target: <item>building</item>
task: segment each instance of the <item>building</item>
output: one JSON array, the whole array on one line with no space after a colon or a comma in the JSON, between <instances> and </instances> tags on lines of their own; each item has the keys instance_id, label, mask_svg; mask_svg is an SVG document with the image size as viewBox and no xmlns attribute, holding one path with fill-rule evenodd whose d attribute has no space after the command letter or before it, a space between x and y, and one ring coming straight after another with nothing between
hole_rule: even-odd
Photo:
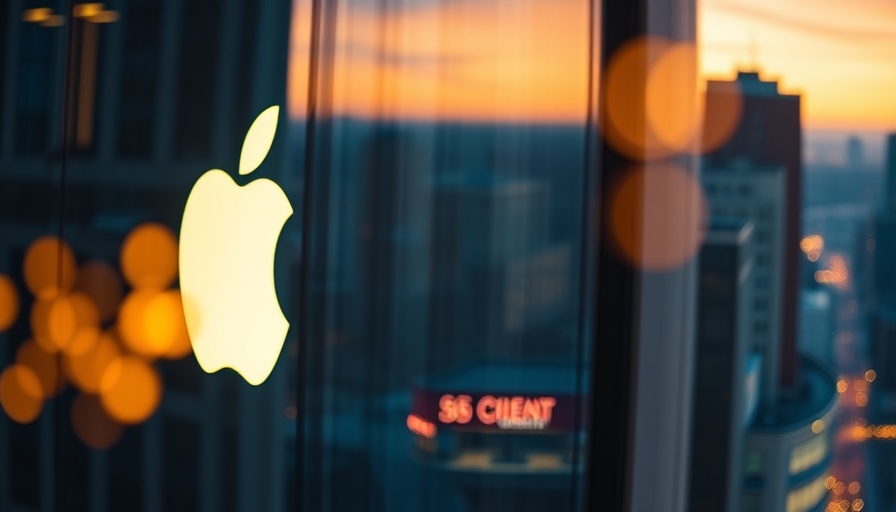
<instances>
[{"instance_id":1,"label":"building","mask_svg":"<svg viewBox=\"0 0 896 512\"><path fill-rule=\"evenodd\" d=\"M761 80L758 72L739 72L734 81L708 81L706 96L706 118L713 119L714 113L735 101L742 105L741 116L734 131L724 144L706 155L703 167L710 168L746 160L750 166L770 166L783 168L783 232L779 248L782 280L779 324L776 328L780 364L777 369L782 388L789 388L797 384L796 313L800 257L799 242L802 236L802 139L800 109L800 96L780 93L777 82ZM732 95L741 99L732 101Z\"/></svg>"},{"instance_id":2,"label":"building","mask_svg":"<svg viewBox=\"0 0 896 512\"><path fill-rule=\"evenodd\" d=\"M835 415L837 411L838 394L834 391L837 377L830 366L810 357L802 357L801 362L801 381L799 395L780 401L773 409L764 405L749 429L744 444L744 478L741 508L742 512L758 512L768 510L785 510L789 512L818 512L825 509L828 495L826 483L834 457L834 439L837 434Z\"/></svg>"},{"instance_id":3,"label":"building","mask_svg":"<svg viewBox=\"0 0 896 512\"><path fill-rule=\"evenodd\" d=\"M779 93L777 82L762 81L757 72L739 72L735 81L712 81L707 86L705 127L710 130L720 111L735 103L743 106L731 137L720 146L707 154L703 163L703 179L712 215L737 215L746 217L755 224L755 238L752 322L755 343L762 355L763 377L762 392L755 417L747 428L745 440L742 510L748 512L763 510L814 511L824 508L827 494L825 484L831 464L835 426L832 420L837 406L836 377L831 367L810 355L798 355L797 305L802 259L800 251L802 202L800 96ZM828 335L813 341L812 347L830 342Z\"/></svg>"},{"instance_id":4,"label":"building","mask_svg":"<svg viewBox=\"0 0 896 512\"><path fill-rule=\"evenodd\" d=\"M581 453L584 449L578 420L581 379L575 366L562 363L548 364L507 360L488 360L461 366L423 379L415 386L412 412L408 417L408 428L416 434L415 450L421 469L458 489L472 510L483 511L498 509L529 511L571 507L572 501L568 488L581 469ZM520 374L526 375L525 385L517 379ZM443 510L432 505L432 510Z\"/></svg>"},{"instance_id":5,"label":"building","mask_svg":"<svg viewBox=\"0 0 896 512\"><path fill-rule=\"evenodd\" d=\"M833 298L830 291L822 288L816 289L804 289L800 291L798 334L799 333L798 347L801 353L808 354L830 365L834 365L834 351Z\"/></svg>"},{"instance_id":6,"label":"building","mask_svg":"<svg viewBox=\"0 0 896 512\"><path fill-rule=\"evenodd\" d=\"M750 311L752 307L749 294L752 288L749 284L754 266L751 239L754 231L752 223L745 219L717 217L712 222L700 253L699 280L697 295L698 318L692 430L690 449L689 490L688 510L710 512L737 511L742 497L743 463L742 459L744 434L753 417L759 397L758 387L760 355L750 352L753 338Z\"/></svg>"},{"instance_id":7,"label":"building","mask_svg":"<svg viewBox=\"0 0 896 512\"><path fill-rule=\"evenodd\" d=\"M785 235L785 181L784 170L780 167L750 167L742 160L727 168L705 167L701 176L713 218L731 216L748 219L754 227L751 243L753 267L750 280L743 284L749 303L743 322L749 332L751 349L762 354L762 376L761 393L763 402L775 402L779 394L780 353L779 336L783 311L784 255L781 249Z\"/></svg>"}]
</instances>

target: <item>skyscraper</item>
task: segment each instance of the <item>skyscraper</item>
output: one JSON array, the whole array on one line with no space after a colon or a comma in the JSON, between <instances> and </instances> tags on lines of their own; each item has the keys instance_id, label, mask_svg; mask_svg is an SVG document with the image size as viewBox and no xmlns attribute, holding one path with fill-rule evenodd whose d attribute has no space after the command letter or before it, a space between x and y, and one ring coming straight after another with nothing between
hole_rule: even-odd
<instances>
[{"instance_id":1,"label":"skyscraper","mask_svg":"<svg viewBox=\"0 0 896 512\"><path fill-rule=\"evenodd\" d=\"M801 149L800 96L779 94L776 82L762 81L757 72L740 72L735 81L717 81L708 83L705 130L710 130L722 110L738 104L736 123L730 137L719 147L709 152L704 161L703 179L713 216L733 214L746 217L756 224L755 275L746 287L754 290L750 311L754 342L763 356L762 396L754 419L748 424L743 442L743 485L741 491L740 510L818 510L824 503L835 430L833 418L838 396L835 390L836 375L828 365L811 356L797 355L797 295L799 288L801 217ZM726 375L716 379L719 385L728 381ZM696 410L696 419L708 411ZM698 381L710 374L699 372Z\"/></svg>"},{"instance_id":2,"label":"skyscraper","mask_svg":"<svg viewBox=\"0 0 896 512\"><path fill-rule=\"evenodd\" d=\"M688 510L692 512L733 512L739 510L740 493L743 472L742 455L745 430L754 410L758 393L748 383L757 371L758 355L751 355L750 288L747 284L753 278L754 259L750 244L754 226L748 219L733 217L716 217L712 222L700 254L697 296L698 316L694 398L694 414L690 447L689 492Z\"/></svg>"},{"instance_id":3,"label":"skyscraper","mask_svg":"<svg viewBox=\"0 0 896 512\"><path fill-rule=\"evenodd\" d=\"M783 265L781 303L781 322L778 330L780 354L779 381L784 388L795 386L797 365L796 346L796 310L800 259L799 242L801 234L802 154L800 95L780 94L777 82L760 80L758 72L739 72L734 82L722 81L711 81L707 84L706 103L707 118L723 105L732 103L732 95L739 96L742 105L741 116L732 135L722 146L708 154L704 162L710 166L728 165L741 160L760 166L782 166L784 170L784 217L785 221L782 244L780 248Z\"/></svg>"}]
</instances>

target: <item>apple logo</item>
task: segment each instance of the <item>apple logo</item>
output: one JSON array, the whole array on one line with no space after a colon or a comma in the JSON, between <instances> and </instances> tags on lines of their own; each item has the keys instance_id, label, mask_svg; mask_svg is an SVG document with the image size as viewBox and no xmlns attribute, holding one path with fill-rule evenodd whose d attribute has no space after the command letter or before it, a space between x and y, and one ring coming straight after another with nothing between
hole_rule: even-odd
<instances>
[{"instance_id":1,"label":"apple logo","mask_svg":"<svg viewBox=\"0 0 896 512\"><path fill-rule=\"evenodd\" d=\"M195 183L186 202L180 233L179 257L180 283L187 328L195 356L205 372L212 373L226 367L235 370L251 385L259 385L267 379L279 357L289 325L280 308L275 289L274 264L276 245L284 224L294 211L282 188L269 179L258 179L240 187L225 171L214 169L206 172ZM276 132L280 106L270 106L258 116L247 133L240 156L239 175L247 175L256 170L268 154Z\"/></svg>"}]
</instances>

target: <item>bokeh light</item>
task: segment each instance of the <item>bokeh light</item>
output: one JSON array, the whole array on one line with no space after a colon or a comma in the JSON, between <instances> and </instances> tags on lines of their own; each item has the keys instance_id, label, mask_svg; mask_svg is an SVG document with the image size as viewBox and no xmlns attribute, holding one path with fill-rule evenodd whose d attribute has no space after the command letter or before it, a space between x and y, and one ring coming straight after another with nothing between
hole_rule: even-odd
<instances>
[{"instance_id":1,"label":"bokeh light","mask_svg":"<svg viewBox=\"0 0 896 512\"><path fill-rule=\"evenodd\" d=\"M24 260L24 277L27 288L39 299L50 299L56 296L61 292L68 291L73 287L76 277L76 263L74 255L70 247L56 237L46 236L35 240L27 249Z\"/></svg>"},{"instance_id":2,"label":"bokeh light","mask_svg":"<svg viewBox=\"0 0 896 512\"><path fill-rule=\"evenodd\" d=\"M102 261L95 260L86 262L80 266L74 290L82 293L88 297L96 308L101 321L106 322L114 319L123 296L123 284L115 268L111 265Z\"/></svg>"},{"instance_id":3,"label":"bokeh light","mask_svg":"<svg viewBox=\"0 0 896 512\"><path fill-rule=\"evenodd\" d=\"M38 299L32 305L30 317L31 333L36 343L47 352L54 353L59 350L59 346L51 339L50 328L50 316L54 305L55 299Z\"/></svg>"},{"instance_id":4,"label":"bokeh light","mask_svg":"<svg viewBox=\"0 0 896 512\"><path fill-rule=\"evenodd\" d=\"M165 326L151 326L153 320L150 316L149 308L154 299L162 293L152 290L136 290L127 295L121 307L118 323L118 328L121 339L125 347L132 352L148 358L156 358L166 352L171 341L158 335L152 336L151 331L163 331Z\"/></svg>"},{"instance_id":5,"label":"bokeh light","mask_svg":"<svg viewBox=\"0 0 896 512\"><path fill-rule=\"evenodd\" d=\"M116 444L123 434L123 427L109 417L103 408L99 398L94 395L79 394L73 401L71 413L73 428L78 438L86 445L92 448L100 450L108 449Z\"/></svg>"},{"instance_id":6,"label":"bokeh light","mask_svg":"<svg viewBox=\"0 0 896 512\"><path fill-rule=\"evenodd\" d=\"M84 354L90 350L96 343L102 334L102 332L97 326L89 326L79 330L73 337L70 343L64 348L64 352L69 356L79 356Z\"/></svg>"},{"instance_id":7,"label":"bokeh light","mask_svg":"<svg viewBox=\"0 0 896 512\"><path fill-rule=\"evenodd\" d=\"M161 395L161 379L153 366L141 358L132 356L124 356L111 363L104 373L101 386L102 390L101 399L104 408L111 418L125 424L136 424L144 421L154 413L159 404Z\"/></svg>"},{"instance_id":8,"label":"bokeh light","mask_svg":"<svg viewBox=\"0 0 896 512\"><path fill-rule=\"evenodd\" d=\"M32 370L24 366L16 364L5 369L0 376L0 404L11 419L19 423L26 424L32 422L40 415L43 405L41 385L37 377Z\"/></svg>"},{"instance_id":9,"label":"bokeh light","mask_svg":"<svg viewBox=\"0 0 896 512\"><path fill-rule=\"evenodd\" d=\"M651 68L647 79L645 105L649 128L663 147L672 152L693 152L696 148L697 136L701 126L698 104L697 83L697 53L695 45L683 42L671 44L658 58Z\"/></svg>"},{"instance_id":10,"label":"bokeh light","mask_svg":"<svg viewBox=\"0 0 896 512\"><path fill-rule=\"evenodd\" d=\"M15 284L9 276L0 274L0 332L7 330L14 324L18 317L20 305L19 296Z\"/></svg>"},{"instance_id":11,"label":"bokeh light","mask_svg":"<svg viewBox=\"0 0 896 512\"><path fill-rule=\"evenodd\" d=\"M704 153L709 153L719 148L730 139L739 125L742 116L744 105L743 94L737 81L713 83L714 90L712 95L705 95L704 100L699 103L703 106L703 118L702 135L700 151Z\"/></svg>"},{"instance_id":12,"label":"bokeh light","mask_svg":"<svg viewBox=\"0 0 896 512\"><path fill-rule=\"evenodd\" d=\"M178 264L177 242L173 233L166 227L157 223L145 223L136 227L127 235L122 248L120 256L122 270L127 282L134 288L160 290L168 287L176 279Z\"/></svg>"},{"instance_id":13,"label":"bokeh light","mask_svg":"<svg viewBox=\"0 0 896 512\"><path fill-rule=\"evenodd\" d=\"M44 350L32 340L28 340L20 346L17 352L16 360L19 365L26 367L32 371L39 381L41 388L41 398L48 398L56 395L63 388L63 379L61 379L61 374L59 360L55 355Z\"/></svg>"},{"instance_id":14,"label":"bokeh light","mask_svg":"<svg viewBox=\"0 0 896 512\"><path fill-rule=\"evenodd\" d=\"M664 158L674 153L674 149L665 145L649 127L646 101L648 81L651 69L657 58L670 47L670 42L662 38L638 38L627 43L617 50L608 63L603 90L606 109L606 121L602 131L608 143L619 152L633 159L642 160Z\"/></svg>"},{"instance_id":15,"label":"bokeh light","mask_svg":"<svg viewBox=\"0 0 896 512\"><path fill-rule=\"evenodd\" d=\"M110 331L106 331L96 339L92 347L82 354L67 356L64 360L64 368L69 378L78 388L87 393L99 393L101 390L102 376L109 366L121 356L121 352L115 339L114 334Z\"/></svg>"},{"instance_id":16,"label":"bokeh light","mask_svg":"<svg viewBox=\"0 0 896 512\"><path fill-rule=\"evenodd\" d=\"M708 207L701 185L689 172L672 165L654 165L646 168L630 170L615 186L611 193L611 203L607 221L611 240L620 255L634 265L650 270L668 270L682 265L694 257L704 237Z\"/></svg>"},{"instance_id":17,"label":"bokeh light","mask_svg":"<svg viewBox=\"0 0 896 512\"><path fill-rule=\"evenodd\" d=\"M170 290L154 296L147 304L144 314L145 339L152 347L165 348L160 354L169 359L179 359L191 353L191 346L186 324L180 291Z\"/></svg>"}]
</instances>

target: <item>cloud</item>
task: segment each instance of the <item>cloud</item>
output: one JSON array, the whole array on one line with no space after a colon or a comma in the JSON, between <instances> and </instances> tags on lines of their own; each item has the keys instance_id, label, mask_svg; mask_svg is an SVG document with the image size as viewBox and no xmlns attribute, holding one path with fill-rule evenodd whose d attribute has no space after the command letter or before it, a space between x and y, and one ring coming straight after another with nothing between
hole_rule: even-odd
<instances>
[{"instance_id":1,"label":"cloud","mask_svg":"<svg viewBox=\"0 0 896 512\"><path fill-rule=\"evenodd\" d=\"M872 30L833 24L823 23L800 17L789 15L769 9L752 6L724 0L717 0L704 4L708 7L716 8L727 13L749 18L768 23L813 34L823 38L835 37L857 41L877 40L886 39L896 41L896 30Z\"/></svg>"}]
</instances>

